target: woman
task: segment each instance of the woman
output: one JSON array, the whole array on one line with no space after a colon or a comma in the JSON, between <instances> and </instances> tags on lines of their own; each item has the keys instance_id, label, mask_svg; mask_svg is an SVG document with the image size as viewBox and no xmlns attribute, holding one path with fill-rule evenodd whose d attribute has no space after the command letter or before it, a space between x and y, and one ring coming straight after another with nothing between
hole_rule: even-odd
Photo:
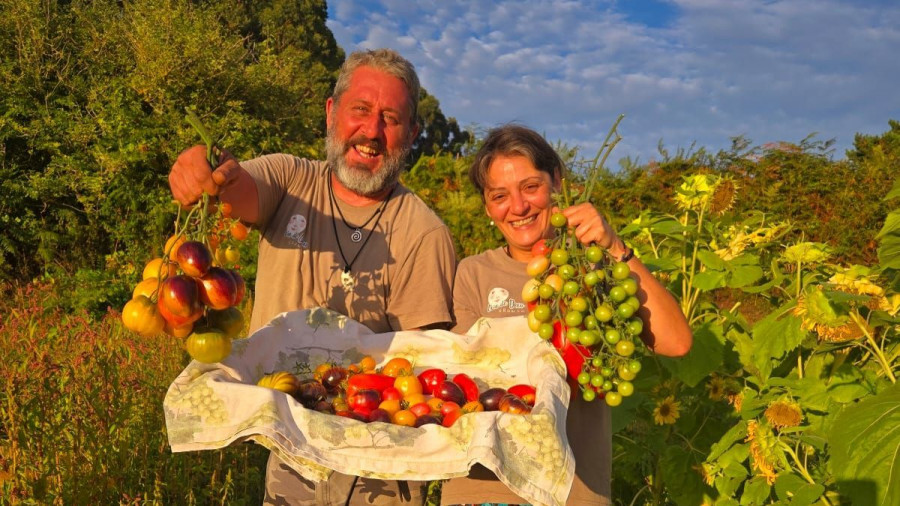
<instances>
[{"instance_id":1,"label":"woman","mask_svg":"<svg viewBox=\"0 0 900 506\"><path fill-rule=\"evenodd\" d=\"M524 267L532 257L532 246L554 234L549 217L558 210L553 206L551 194L559 189L564 163L545 139L535 131L518 125L507 125L491 131L476 156L469 173L470 178L483 197L486 213L503 234L507 245L462 260L458 267L454 287L455 332L466 332L479 317L501 317L527 314L526 304L519 299L522 287L529 278ZM592 243L606 249L616 259L627 263L640 288L637 294L641 307L637 314L644 322L642 339L653 352L667 356L682 356L688 352L692 343L691 330L676 300L652 275L589 202L562 210L578 241L586 245ZM567 433L576 461L575 479L567 504L610 504L611 435L609 409L603 401L586 402L576 395L571 401L567 419ZM468 477L454 479L445 483L442 490L442 504L483 503L525 503L485 468L476 465Z\"/></svg>"}]
</instances>

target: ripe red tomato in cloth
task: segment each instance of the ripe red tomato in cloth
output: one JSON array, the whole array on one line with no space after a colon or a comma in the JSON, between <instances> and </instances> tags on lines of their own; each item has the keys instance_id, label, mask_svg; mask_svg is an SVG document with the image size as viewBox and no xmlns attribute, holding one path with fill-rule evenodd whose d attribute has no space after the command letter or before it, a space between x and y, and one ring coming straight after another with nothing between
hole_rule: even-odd
<instances>
[{"instance_id":1,"label":"ripe red tomato in cloth","mask_svg":"<svg viewBox=\"0 0 900 506\"><path fill-rule=\"evenodd\" d=\"M476 383L467 375L463 373L454 375L452 382L458 385L462 390L464 394L466 402L478 401L479 397L479 391Z\"/></svg>"},{"instance_id":2,"label":"ripe red tomato in cloth","mask_svg":"<svg viewBox=\"0 0 900 506\"><path fill-rule=\"evenodd\" d=\"M562 325L559 320L554 323L554 332L551 338L551 344L557 349L565 364L570 381L570 386L578 383L573 383L581 372L586 357L590 355L589 349L581 345L571 343L565 336L567 328Z\"/></svg>"},{"instance_id":3,"label":"ripe red tomato in cloth","mask_svg":"<svg viewBox=\"0 0 900 506\"><path fill-rule=\"evenodd\" d=\"M386 389L394 386L394 382L396 378L381 374L373 373L352 374L347 381L347 391L346 393L348 397L352 396L359 390L369 389L377 391L379 394Z\"/></svg>"},{"instance_id":4,"label":"ripe red tomato in cloth","mask_svg":"<svg viewBox=\"0 0 900 506\"><path fill-rule=\"evenodd\" d=\"M422 385L424 394L433 395L435 390L441 382L445 380L447 375L442 369L432 368L424 371L417 376Z\"/></svg>"},{"instance_id":5,"label":"ripe red tomato in cloth","mask_svg":"<svg viewBox=\"0 0 900 506\"><path fill-rule=\"evenodd\" d=\"M524 401L528 405L533 407L536 399L536 390L533 386L525 384L520 384L510 387L507 391L511 394L515 395Z\"/></svg>"}]
</instances>

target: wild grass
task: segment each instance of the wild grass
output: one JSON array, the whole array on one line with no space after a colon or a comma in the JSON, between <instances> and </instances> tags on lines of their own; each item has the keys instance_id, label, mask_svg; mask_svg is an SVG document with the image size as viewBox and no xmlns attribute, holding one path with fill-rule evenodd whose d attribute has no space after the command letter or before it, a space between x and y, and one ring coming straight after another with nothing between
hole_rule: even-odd
<instances>
[{"instance_id":1,"label":"wild grass","mask_svg":"<svg viewBox=\"0 0 900 506\"><path fill-rule=\"evenodd\" d=\"M0 425L0 504L258 504L262 501L264 471L267 451L251 443L215 451L172 454L167 442L162 404L167 387L186 364L187 358L178 340L166 338L141 338L122 328L118 313L111 311L98 320L85 313L66 314L51 285L6 286L0 304Z\"/></svg>"}]
</instances>

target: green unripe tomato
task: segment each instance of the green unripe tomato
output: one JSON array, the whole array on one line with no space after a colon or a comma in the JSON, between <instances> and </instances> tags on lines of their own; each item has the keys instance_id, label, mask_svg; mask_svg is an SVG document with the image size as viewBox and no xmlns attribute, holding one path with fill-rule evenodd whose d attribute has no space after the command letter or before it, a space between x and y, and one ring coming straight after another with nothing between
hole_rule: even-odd
<instances>
[{"instance_id":1,"label":"green unripe tomato","mask_svg":"<svg viewBox=\"0 0 900 506\"><path fill-rule=\"evenodd\" d=\"M625 301L628 296L624 289L620 286L615 286L610 289L609 293L609 297L614 301L618 303Z\"/></svg>"},{"instance_id":2,"label":"green unripe tomato","mask_svg":"<svg viewBox=\"0 0 900 506\"><path fill-rule=\"evenodd\" d=\"M596 344L599 340L599 335L595 331L589 330L585 330L580 333L578 341L580 345L587 346L592 346Z\"/></svg>"},{"instance_id":3,"label":"green unripe tomato","mask_svg":"<svg viewBox=\"0 0 900 506\"><path fill-rule=\"evenodd\" d=\"M601 375L606 378L610 377L614 374L614 370L610 367L602 367L601 371Z\"/></svg>"},{"instance_id":4,"label":"green unripe tomato","mask_svg":"<svg viewBox=\"0 0 900 506\"><path fill-rule=\"evenodd\" d=\"M639 300L634 296L629 296L625 301L626 304L631 305L634 309L635 311L639 310L641 305Z\"/></svg>"},{"instance_id":5,"label":"green unripe tomato","mask_svg":"<svg viewBox=\"0 0 900 506\"><path fill-rule=\"evenodd\" d=\"M618 377L623 380L627 381L631 381L635 378L637 373L634 372L629 369L626 364L618 366L617 373Z\"/></svg>"},{"instance_id":6,"label":"green unripe tomato","mask_svg":"<svg viewBox=\"0 0 900 506\"><path fill-rule=\"evenodd\" d=\"M543 323L549 321L551 317L551 310L549 304L538 304L533 311L535 318L539 321Z\"/></svg>"},{"instance_id":7,"label":"green unripe tomato","mask_svg":"<svg viewBox=\"0 0 900 506\"><path fill-rule=\"evenodd\" d=\"M612 277L617 280L623 280L627 278L630 274L630 269L626 262L618 262L613 265L612 270Z\"/></svg>"},{"instance_id":8,"label":"green unripe tomato","mask_svg":"<svg viewBox=\"0 0 900 506\"><path fill-rule=\"evenodd\" d=\"M592 367L596 368L600 368L603 364L603 361L601 357L597 356L591 359L591 363Z\"/></svg>"},{"instance_id":9,"label":"green unripe tomato","mask_svg":"<svg viewBox=\"0 0 900 506\"><path fill-rule=\"evenodd\" d=\"M595 374L591 376L590 381L591 385L595 387L601 387L604 381L605 381L603 377Z\"/></svg>"},{"instance_id":10,"label":"green unripe tomato","mask_svg":"<svg viewBox=\"0 0 900 506\"><path fill-rule=\"evenodd\" d=\"M621 340L616 343L616 352L621 356L627 357L632 355L634 351L634 343L630 341L625 340Z\"/></svg>"},{"instance_id":11,"label":"green unripe tomato","mask_svg":"<svg viewBox=\"0 0 900 506\"><path fill-rule=\"evenodd\" d=\"M608 406L613 407L619 406L622 401L621 395L615 392L608 392L605 396L605 400Z\"/></svg>"},{"instance_id":12,"label":"green unripe tomato","mask_svg":"<svg viewBox=\"0 0 900 506\"><path fill-rule=\"evenodd\" d=\"M629 277L620 282L619 285L623 287L628 295L631 296L635 295L638 289L638 284L633 278Z\"/></svg>"},{"instance_id":13,"label":"green unripe tomato","mask_svg":"<svg viewBox=\"0 0 900 506\"><path fill-rule=\"evenodd\" d=\"M542 283L538 288L538 293L540 298L545 300L550 299L554 296L555 292L552 286L546 283Z\"/></svg>"},{"instance_id":14,"label":"green unripe tomato","mask_svg":"<svg viewBox=\"0 0 900 506\"><path fill-rule=\"evenodd\" d=\"M609 328L611 329L607 329L604 335L604 338L607 343L611 345L615 345L620 342L621 338L621 334L618 330L614 328Z\"/></svg>"},{"instance_id":15,"label":"green unripe tomato","mask_svg":"<svg viewBox=\"0 0 900 506\"><path fill-rule=\"evenodd\" d=\"M588 261L595 264L601 261L603 254L603 252L601 248L595 245L588 247L585 251L585 256Z\"/></svg>"},{"instance_id":16,"label":"green unripe tomato","mask_svg":"<svg viewBox=\"0 0 900 506\"><path fill-rule=\"evenodd\" d=\"M587 301L584 297L579 296L572 298L568 305L569 309L576 311L583 312L588 309L588 305Z\"/></svg>"},{"instance_id":17,"label":"green unripe tomato","mask_svg":"<svg viewBox=\"0 0 900 506\"><path fill-rule=\"evenodd\" d=\"M574 327L569 327L566 333L567 340L573 343L578 343L580 339L580 335L582 332L580 328Z\"/></svg>"},{"instance_id":18,"label":"green unripe tomato","mask_svg":"<svg viewBox=\"0 0 900 506\"><path fill-rule=\"evenodd\" d=\"M565 215L559 212L551 215L550 221L553 226L557 228L561 228L565 227L567 223L567 219Z\"/></svg>"},{"instance_id":19,"label":"green unripe tomato","mask_svg":"<svg viewBox=\"0 0 900 506\"><path fill-rule=\"evenodd\" d=\"M613 311L612 307L607 304L602 304L598 306L594 313L594 315L598 321L603 323L607 322L611 320L613 316Z\"/></svg>"},{"instance_id":20,"label":"green unripe tomato","mask_svg":"<svg viewBox=\"0 0 900 506\"><path fill-rule=\"evenodd\" d=\"M614 388L614 384L610 381L609 380L605 380L600 388L607 392L610 391Z\"/></svg>"},{"instance_id":21,"label":"green unripe tomato","mask_svg":"<svg viewBox=\"0 0 900 506\"><path fill-rule=\"evenodd\" d=\"M627 381L621 381L617 386L617 391L621 396L626 397L631 396L634 392L634 386L631 382Z\"/></svg>"},{"instance_id":22,"label":"green unripe tomato","mask_svg":"<svg viewBox=\"0 0 900 506\"><path fill-rule=\"evenodd\" d=\"M550 259L550 263L557 266L561 266L568 263L569 255L567 251L563 249L554 249L551 253Z\"/></svg>"},{"instance_id":23,"label":"green unripe tomato","mask_svg":"<svg viewBox=\"0 0 900 506\"><path fill-rule=\"evenodd\" d=\"M596 317L591 314L589 314L584 317L583 324L585 328L589 330L593 330L598 327L598 323Z\"/></svg>"},{"instance_id":24,"label":"green unripe tomato","mask_svg":"<svg viewBox=\"0 0 900 506\"><path fill-rule=\"evenodd\" d=\"M568 280L574 277L576 272L575 268L570 264L564 264L559 266L557 270L557 274L564 280Z\"/></svg>"},{"instance_id":25,"label":"green unripe tomato","mask_svg":"<svg viewBox=\"0 0 900 506\"><path fill-rule=\"evenodd\" d=\"M635 310L632 306L626 303L623 303L617 307L616 312L619 317L624 320L628 319L634 314Z\"/></svg>"},{"instance_id":26,"label":"green unripe tomato","mask_svg":"<svg viewBox=\"0 0 900 506\"><path fill-rule=\"evenodd\" d=\"M627 330L629 334L633 336L637 336L641 334L643 329L643 321L637 318L635 318L628 321L627 326Z\"/></svg>"},{"instance_id":27,"label":"green unripe tomato","mask_svg":"<svg viewBox=\"0 0 900 506\"><path fill-rule=\"evenodd\" d=\"M576 295L579 291L580 287L578 283L570 280L571 281L566 281L562 288L562 292L566 295L572 296Z\"/></svg>"},{"instance_id":28,"label":"green unripe tomato","mask_svg":"<svg viewBox=\"0 0 900 506\"><path fill-rule=\"evenodd\" d=\"M552 324L548 323L542 323L538 330L538 334L541 338L545 340L549 340L553 336L554 332L554 328Z\"/></svg>"},{"instance_id":29,"label":"green unripe tomato","mask_svg":"<svg viewBox=\"0 0 900 506\"><path fill-rule=\"evenodd\" d=\"M589 372L583 371L577 376L577 381L579 384L584 385L590 382L591 376Z\"/></svg>"},{"instance_id":30,"label":"green unripe tomato","mask_svg":"<svg viewBox=\"0 0 900 506\"><path fill-rule=\"evenodd\" d=\"M587 287L592 287L599 283L600 279L596 271L592 271L587 273L584 277L583 282Z\"/></svg>"},{"instance_id":31,"label":"green unripe tomato","mask_svg":"<svg viewBox=\"0 0 900 506\"><path fill-rule=\"evenodd\" d=\"M641 362L638 360L631 360L627 365L628 369L632 372L636 374L636 373L641 372L640 371L642 367Z\"/></svg>"},{"instance_id":32,"label":"green unripe tomato","mask_svg":"<svg viewBox=\"0 0 900 506\"><path fill-rule=\"evenodd\" d=\"M597 395L595 391L591 388L587 388L583 390L582 394L583 400L587 402L591 402L595 400Z\"/></svg>"},{"instance_id":33,"label":"green unripe tomato","mask_svg":"<svg viewBox=\"0 0 900 506\"><path fill-rule=\"evenodd\" d=\"M583 320L583 314L578 311L571 310L566 313L564 320L567 327L576 327L580 326Z\"/></svg>"}]
</instances>

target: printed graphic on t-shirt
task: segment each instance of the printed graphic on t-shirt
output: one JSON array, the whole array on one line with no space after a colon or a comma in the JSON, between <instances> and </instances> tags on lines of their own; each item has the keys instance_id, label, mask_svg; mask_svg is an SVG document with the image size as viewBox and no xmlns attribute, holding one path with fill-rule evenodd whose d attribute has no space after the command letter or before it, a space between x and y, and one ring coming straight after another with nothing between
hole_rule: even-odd
<instances>
[{"instance_id":1,"label":"printed graphic on t-shirt","mask_svg":"<svg viewBox=\"0 0 900 506\"><path fill-rule=\"evenodd\" d=\"M307 218L304 216L298 214L291 217L286 229L285 236L297 244L304 249L308 249L308 242L304 240L307 223Z\"/></svg>"},{"instance_id":2,"label":"printed graphic on t-shirt","mask_svg":"<svg viewBox=\"0 0 900 506\"><path fill-rule=\"evenodd\" d=\"M504 313L519 312L525 307L524 303L516 301L514 298L510 297L509 291L501 287L494 287L489 292L487 298L488 302L486 312L490 313L495 312Z\"/></svg>"}]
</instances>

